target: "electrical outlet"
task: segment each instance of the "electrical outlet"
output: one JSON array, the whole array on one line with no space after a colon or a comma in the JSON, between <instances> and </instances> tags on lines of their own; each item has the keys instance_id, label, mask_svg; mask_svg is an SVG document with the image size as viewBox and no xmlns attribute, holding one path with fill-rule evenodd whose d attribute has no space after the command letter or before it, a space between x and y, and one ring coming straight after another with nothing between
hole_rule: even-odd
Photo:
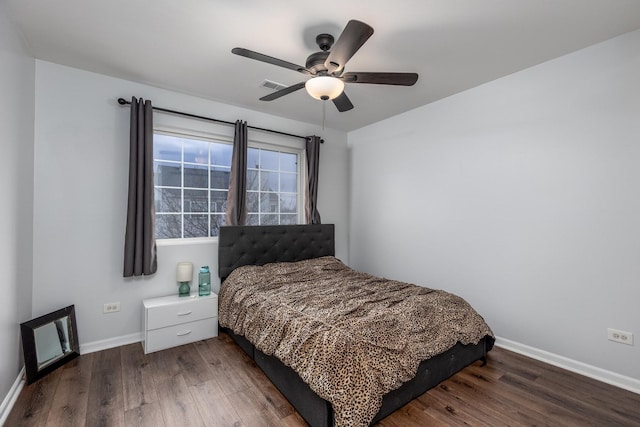
<instances>
[{"instance_id":1,"label":"electrical outlet","mask_svg":"<svg viewBox=\"0 0 640 427\"><path fill-rule=\"evenodd\" d=\"M608 328L607 331L609 340L629 345L633 345L633 333L629 332L622 331L614 329Z\"/></svg>"},{"instance_id":2,"label":"electrical outlet","mask_svg":"<svg viewBox=\"0 0 640 427\"><path fill-rule=\"evenodd\" d=\"M110 303L105 303L103 306L103 313L110 313L119 312L120 310L120 302L114 302Z\"/></svg>"}]
</instances>

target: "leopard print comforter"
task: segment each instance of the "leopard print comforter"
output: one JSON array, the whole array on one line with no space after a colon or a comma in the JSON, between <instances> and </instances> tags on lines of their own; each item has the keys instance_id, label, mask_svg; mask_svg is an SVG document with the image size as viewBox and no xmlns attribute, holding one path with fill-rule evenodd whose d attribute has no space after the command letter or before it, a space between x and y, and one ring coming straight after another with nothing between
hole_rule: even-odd
<instances>
[{"instance_id":1,"label":"leopard print comforter","mask_svg":"<svg viewBox=\"0 0 640 427\"><path fill-rule=\"evenodd\" d=\"M352 270L333 256L291 263L276 263L263 266L246 266L235 269L222 285L219 296L219 324L245 337L265 354L275 356L296 371L315 393L333 404L336 426L368 426L381 406L382 396L414 377L421 361L448 350L457 343L476 344L485 336L493 336L492 331L479 314L462 298L446 292L376 277Z\"/></svg>"}]
</instances>

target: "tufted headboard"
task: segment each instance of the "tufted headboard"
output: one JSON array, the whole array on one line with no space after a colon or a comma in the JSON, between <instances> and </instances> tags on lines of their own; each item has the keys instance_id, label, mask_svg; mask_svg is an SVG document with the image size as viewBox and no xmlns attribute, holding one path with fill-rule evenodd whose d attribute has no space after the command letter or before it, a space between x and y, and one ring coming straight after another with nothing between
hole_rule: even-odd
<instances>
[{"instance_id":1,"label":"tufted headboard","mask_svg":"<svg viewBox=\"0 0 640 427\"><path fill-rule=\"evenodd\" d=\"M246 265L262 265L274 262L291 262L331 255L335 255L334 224L315 224L313 225L283 225L261 226L224 226L220 228L218 262L218 272L222 283L235 268Z\"/></svg>"}]
</instances>

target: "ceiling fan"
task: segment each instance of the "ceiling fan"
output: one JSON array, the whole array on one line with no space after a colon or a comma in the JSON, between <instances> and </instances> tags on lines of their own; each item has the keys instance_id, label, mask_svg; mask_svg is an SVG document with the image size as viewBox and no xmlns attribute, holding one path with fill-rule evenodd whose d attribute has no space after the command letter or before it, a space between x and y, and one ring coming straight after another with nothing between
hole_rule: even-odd
<instances>
[{"instance_id":1,"label":"ceiling fan","mask_svg":"<svg viewBox=\"0 0 640 427\"><path fill-rule=\"evenodd\" d=\"M351 110L353 105L344 91L344 83L359 83L389 85L411 86L418 80L418 74L414 73L384 72L344 72L345 65L349 60L370 37L374 31L372 27L362 22L355 20L350 20L337 40L334 45L334 38L329 34L320 34L315 39L321 51L310 54L304 67L293 63L239 47L233 48L231 53L289 69L311 76L306 82L301 82L277 91L259 99L263 101L271 101L296 91L304 87L312 97L322 100L332 100L337 109L341 112Z\"/></svg>"}]
</instances>

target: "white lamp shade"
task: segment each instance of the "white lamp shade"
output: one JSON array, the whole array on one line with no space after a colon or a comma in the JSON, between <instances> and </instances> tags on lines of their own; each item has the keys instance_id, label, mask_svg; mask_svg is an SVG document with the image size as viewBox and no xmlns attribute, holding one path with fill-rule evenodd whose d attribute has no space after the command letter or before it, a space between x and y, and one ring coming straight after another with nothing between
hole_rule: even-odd
<instances>
[{"instance_id":1,"label":"white lamp shade","mask_svg":"<svg viewBox=\"0 0 640 427\"><path fill-rule=\"evenodd\" d=\"M305 84L305 87L308 93L314 98L321 100L331 100L339 96L344 91L344 85L343 81L334 77L326 76L320 76L309 79Z\"/></svg>"},{"instance_id":2,"label":"white lamp shade","mask_svg":"<svg viewBox=\"0 0 640 427\"><path fill-rule=\"evenodd\" d=\"M193 277L193 264L190 262L180 262L177 264L176 277L177 282L190 282Z\"/></svg>"}]
</instances>

